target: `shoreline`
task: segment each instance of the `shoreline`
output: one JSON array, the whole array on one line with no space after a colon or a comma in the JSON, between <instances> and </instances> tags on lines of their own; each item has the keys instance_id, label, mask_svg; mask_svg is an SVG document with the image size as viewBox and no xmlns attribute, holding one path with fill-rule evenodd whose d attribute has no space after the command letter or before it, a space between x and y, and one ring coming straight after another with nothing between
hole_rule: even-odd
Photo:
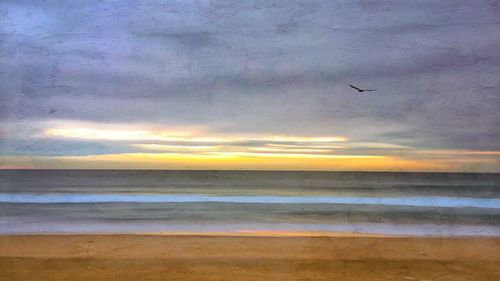
<instances>
[{"instance_id":1,"label":"shoreline","mask_svg":"<svg viewBox=\"0 0 500 281\"><path fill-rule=\"evenodd\" d=\"M43 236L166 236L209 237L270 237L301 237L305 238L310 237L352 237L371 238L375 237L394 238L402 238L406 237L417 238L422 238L421 236L405 235L390 235L371 233L338 232L307 231L244 231L213 232L179 231L163 231L141 232L118 233L112 232L95 232L89 233L67 232L52 232L18 233L0 233L0 237ZM457 236L456 238L466 238L469 236ZM489 238L490 236L484 236Z\"/></svg>"},{"instance_id":2,"label":"shoreline","mask_svg":"<svg viewBox=\"0 0 500 281\"><path fill-rule=\"evenodd\" d=\"M0 219L0 236L19 235L120 235L138 235L142 234L159 235L198 235L253 236L308 236L343 237L347 236L354 237L391 237L440 238L462 238L473 237L500 238L500 226L492 225L427 224L407 224L373 223L366 222L337 224L275 223L261 223L187 224L178 224L162 225L155 221L147 222L115 222L111 223L95 221L40 221L33 217L29 219Z\"/></svg>"},{"instance_id":3,"label":"shoreline","mask_svg":"<svg viewBox=\"0 0 500 281\"><path fill-rule=\"evenodd\" d=\"M500 234L482 235L426 235L404 234L388 234L364 232L339 232L317 231L277 231L271 230L267 231L253 230L250 231L243 230L239 231L152 231L130 232L119 233L117 232L36 232L30 233L24 232L0 233L0 239L3 237L35 237L54 236L56 237L63 236L150 236L181 237L247 237L280 238L294 237L301 238L385 238L389 239L394 238L419 239L496 239L500 240Z\"/></svg>"}]
</instances>

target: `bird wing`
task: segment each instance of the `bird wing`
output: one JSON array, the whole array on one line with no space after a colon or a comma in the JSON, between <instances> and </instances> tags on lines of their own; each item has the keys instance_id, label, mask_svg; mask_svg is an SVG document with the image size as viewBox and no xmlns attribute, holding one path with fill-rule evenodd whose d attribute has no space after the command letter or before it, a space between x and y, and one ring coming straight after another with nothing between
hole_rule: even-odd
<instances>
[{"instance_id":1,"label":"bird wing","mask_svg":"<svg viewBox=\"0 0 500 281\"><path fill-rule=\"evenodd\" d=\"M365 91L376 91L378 89L368 89L366 90L362 90Z\"/></svg>"},{"instance_id":2,"label":"bird wing","mask_svg":"<svg viewBox=\"0 0 500 281\"><path fill-rule=\"evenodd\" d=\"M350 84L349 85L350 87L359 91L360 91L362 90Z\"/></svg>"}]
</instances>

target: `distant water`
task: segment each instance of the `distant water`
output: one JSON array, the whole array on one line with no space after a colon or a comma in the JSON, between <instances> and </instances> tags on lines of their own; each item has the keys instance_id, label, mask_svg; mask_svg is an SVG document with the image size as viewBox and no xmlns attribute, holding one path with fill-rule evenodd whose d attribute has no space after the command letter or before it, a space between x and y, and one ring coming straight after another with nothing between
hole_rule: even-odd
<instances>
[{"instance_id":1,"label":"distant water","mask_svg":"<svg viewBox=\"0 0 500 281\"><path fill-rule=\"evenodd\" d=\"M500 236L500 174L404 173L322 172L196 171L55 170L2 170L0 174L0 233L106 232L123 233L133 232L178 231L212 232L264 230L278 231L331 231L405 235L462 236L472 235L483 236Z\"/></svg>"}]
</instances>

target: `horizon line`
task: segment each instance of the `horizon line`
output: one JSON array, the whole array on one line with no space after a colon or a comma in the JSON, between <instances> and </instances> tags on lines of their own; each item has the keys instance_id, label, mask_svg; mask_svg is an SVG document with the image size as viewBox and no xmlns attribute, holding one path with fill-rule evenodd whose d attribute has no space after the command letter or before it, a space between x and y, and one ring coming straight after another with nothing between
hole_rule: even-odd
<instances>
[{"instance_id":1,"label":"horizon line","mask_svg":"<svg viewBox=\"0 0 500 281\"><path fill-rule=\"evenodd\" d=\"M160 172L165 171L179 171L188 172L192 171L194 172L198 171L203 172L203 171L210 172L279 172L319 173L417 173L440 174L500 174L500 171L496 172L486 171L422 171L409 170L407 171L389 170L297 170L275 169L264 170L254 169L152 169L130 168L121 168L117 169L109 168L67 168L69 169L61 168L0 168L0 171L156 171Z\"/></svg>"}]
</instances>

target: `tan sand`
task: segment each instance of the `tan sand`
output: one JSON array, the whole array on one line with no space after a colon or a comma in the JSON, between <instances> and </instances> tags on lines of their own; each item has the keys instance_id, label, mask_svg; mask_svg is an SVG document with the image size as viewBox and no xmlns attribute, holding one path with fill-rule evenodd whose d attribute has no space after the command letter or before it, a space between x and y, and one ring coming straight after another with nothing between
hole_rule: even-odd
<instances>
[{"instance_id":1,"label":"tan sand","mask_svg":"<svg viewBox=\"0 0 500 281\"><path fill-rule=\"evenodd\" d=\"M108 280L240 280L399 280L435 281L440 280L487 280L500 281L500 238L414 238L392 237L345 237L345 235L324 237L277 236L266 236L261 234L256 236L190 235L56 235L0 236L0 281L55 280Z\"/></svg>"}]
</instances>

